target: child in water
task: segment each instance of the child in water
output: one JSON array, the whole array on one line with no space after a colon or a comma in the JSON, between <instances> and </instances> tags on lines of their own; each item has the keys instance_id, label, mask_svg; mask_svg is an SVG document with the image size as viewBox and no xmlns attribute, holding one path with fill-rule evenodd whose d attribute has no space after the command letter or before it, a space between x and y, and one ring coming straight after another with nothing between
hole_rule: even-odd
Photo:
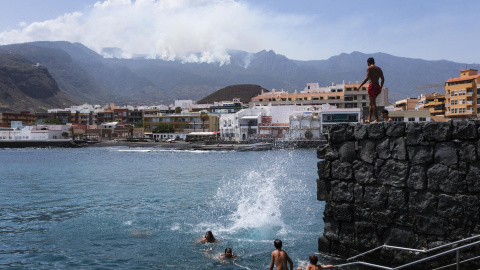
<instances>
[{"instance_id":1,"label":"child in water","mask_svg":"<svg viewBox=\"0 0 480 270\"><path fill-rule=\"evenodd\" d=\"M318 257L316 255L312 254L309 257L310 266L309 264L306 269L307 270L317 270L325 268L330 268L334 266L332 265L317 265L318 261Z\"/></svg>"},{"instance_id":2,"label":"child in water","mask_svg":"<svg viewBox=\"0 0 480 270\"><path fill-rule=\"evenodd\" d=\"M210 231L207 231L204 238L201 239L200 242L213 243L217 242L217 241L213 235L214 234Z\"/></svg>"}]
</instances>

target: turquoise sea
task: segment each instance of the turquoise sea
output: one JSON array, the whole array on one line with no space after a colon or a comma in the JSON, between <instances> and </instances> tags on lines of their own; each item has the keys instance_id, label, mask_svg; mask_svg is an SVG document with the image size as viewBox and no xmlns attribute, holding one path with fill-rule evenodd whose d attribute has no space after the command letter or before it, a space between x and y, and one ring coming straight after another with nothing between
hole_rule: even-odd
<instances>
[{"instance_id":1,"label":"turquoise sea","mask_svg":"<svg viewBox=\"0 0 480 270\"><path fill-rule=\"evenodd\" d=\"M315 150L277 150L261 152L207 152L144 148L110 147L105 148L57 149L0 149L0 269L268 269L274 239L281 239L295 266L306 265L308 255L317 251L317 238L322 235L324 203L316 200L317 159ZM202 244L196 241L204 235L206 230L211 230L220 243ZM229 246L238 257L233 260L219 260L217 252L222 252ZM328 258L320 257L321 262L328 263Z\"/></svg>"}]
</instances>

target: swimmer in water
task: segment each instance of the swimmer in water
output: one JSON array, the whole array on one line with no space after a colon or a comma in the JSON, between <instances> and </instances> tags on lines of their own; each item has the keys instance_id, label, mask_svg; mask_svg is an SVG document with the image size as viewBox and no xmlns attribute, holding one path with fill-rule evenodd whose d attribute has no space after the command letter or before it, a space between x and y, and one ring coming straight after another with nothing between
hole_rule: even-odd
<instances>
[{"instance_id":1,"label":"swimmer in water","mask_svg":"<svg viewBox=\"0 0 480 270\"><path fill-rule=\"evenodd\" d=\"M214 243L218 242L211 231L207 231L204 238L201 239L200 242L210 243Z\"/></svg>"},{"instance_id":2,"label":"swimmer in water","mask_svg":"<svg viewBox=\"0 0 480 270\"><path fill-rule=\"evenodd\" d=\"M293 262L286 252L282 250L282 241L278 239L274 240L274 245L276 249L271 254L271 263L269 269L269 270L273 270L274 266L275 264L276 266L276 270L289 270L287 269L293 270ZM287 261L290 266L290 268L287 267Z\"/></svg>"},{"instance_id":3,"label":"swimmer in water","mask_svg":"<svg viewBox=\"0 0 480 270\"><path fill-rule=\"evenodd\" d=\"M226 253L222 254L222 258L230 259L231 258L236 258L235 254L234 256L231 248L227 248L226 247L225 252Z\"/></svg>"},{"instance_id":4,"label":"swimmer in water","mask_svg":"<svg viewBox=\"0 0 480 270\"><path fill-rule=\"evenodd\" d=\"M317 265L318 261L318 257L316 255L312 254L309 257L310 264L307 266L306 270L317 270L325 268L330 268L334 266L332 265Z\"/></svg>"}]
</instances>

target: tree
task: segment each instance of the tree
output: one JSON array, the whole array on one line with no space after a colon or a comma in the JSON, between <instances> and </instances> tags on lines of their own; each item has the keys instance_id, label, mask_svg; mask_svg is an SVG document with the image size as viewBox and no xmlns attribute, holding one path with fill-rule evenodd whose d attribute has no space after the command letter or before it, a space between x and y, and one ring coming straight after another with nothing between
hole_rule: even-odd
<instances>
[{"instance_id":1,"label":"tree","mask_svg":"<svg viewBox=\"0 0 480 270\"><path fill-rule=\"evenodd\" d=\"M48 118L43 121L47 124L65 125L63 124L66 124L61 121L62 120L56 119L52 119Z\"/></svg>"},{"instance_id":2,"label":"tree","mask_svg":"<svg viewBox=\"0 0 480 270\"><path fill-rule=\"evenodd\" d=\"M143 120L139 120L135 125L135 127L143 127Z\"/></svg>"},{"instance_id":3,"label":"tree","mask_svg":"<svg viewBox=\"0 0 480 270\"><path fill-rule=\"evenodd\" d=\"M175 110L175 114L178 114L182 112L182 108L180 107L176 107Z\"/></svg>"},{"instance_id":4,"label":"tree","mask_svg":"<svg viewBox=\"0 0 480 270\"><path fill-rule=\"evenodd\" d=\"M200 117L202 121L202 128L204 132L205 130L205 122L208 118L208 115L206 111L202 111L200 114Z\"/></svg>"},{"instance_id":5,"label":"tree","mask_svg":"<svg viewBox=\"0 0 480 270\"><path fill-rule=\"evenodd\" d=\"M66 139L67 139L69 134L67 133L69 132L62 132L61 136Z\"/></svg>"},{"instance_id":6,"label":"tree","mask_svg":"<svg viewBox=\"0 0 480 270\"><path fill-rule=\"evenodd\" d=\"M313 131L312 133L311 129L307 129L305 132L305 138L309 140L313 138Z\"/></svg>"},{"instance_id":7,"label":"tree","mask_svg":"<svg viewBox=\"0 0 480 270\"><path fill-rule=\"evenodd\" d=\"M153 129L152 133L174 133L175 131L173 127L174 126L169 125L165 123L161 123L154 129Z\"/></svg>"}]
</instances>

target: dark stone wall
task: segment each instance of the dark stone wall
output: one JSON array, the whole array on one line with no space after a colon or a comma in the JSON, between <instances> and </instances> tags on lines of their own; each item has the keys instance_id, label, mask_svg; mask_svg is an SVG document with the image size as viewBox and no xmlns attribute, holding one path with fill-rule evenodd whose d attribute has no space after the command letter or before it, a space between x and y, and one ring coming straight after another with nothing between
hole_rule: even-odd
<instances>
[{"instance_id":1,"label":"dark stone wall","mask_svg":"<svg viewBox=\"0 0 480 270\"><path fill-rule=\"evenodd\" d=\"M319 239L319 252L346 258L384 244L420 249L432 247L480 233L480 121L451 121L447 122L415 123L384 123L348 125L344 124L333 126L330 131L329 143L318 148L317 155L320 160L318 164L317 199L326 202L324 214L324 234ZM377 256L388 256L388 251Z\"/></svg>"}]
</instances>

